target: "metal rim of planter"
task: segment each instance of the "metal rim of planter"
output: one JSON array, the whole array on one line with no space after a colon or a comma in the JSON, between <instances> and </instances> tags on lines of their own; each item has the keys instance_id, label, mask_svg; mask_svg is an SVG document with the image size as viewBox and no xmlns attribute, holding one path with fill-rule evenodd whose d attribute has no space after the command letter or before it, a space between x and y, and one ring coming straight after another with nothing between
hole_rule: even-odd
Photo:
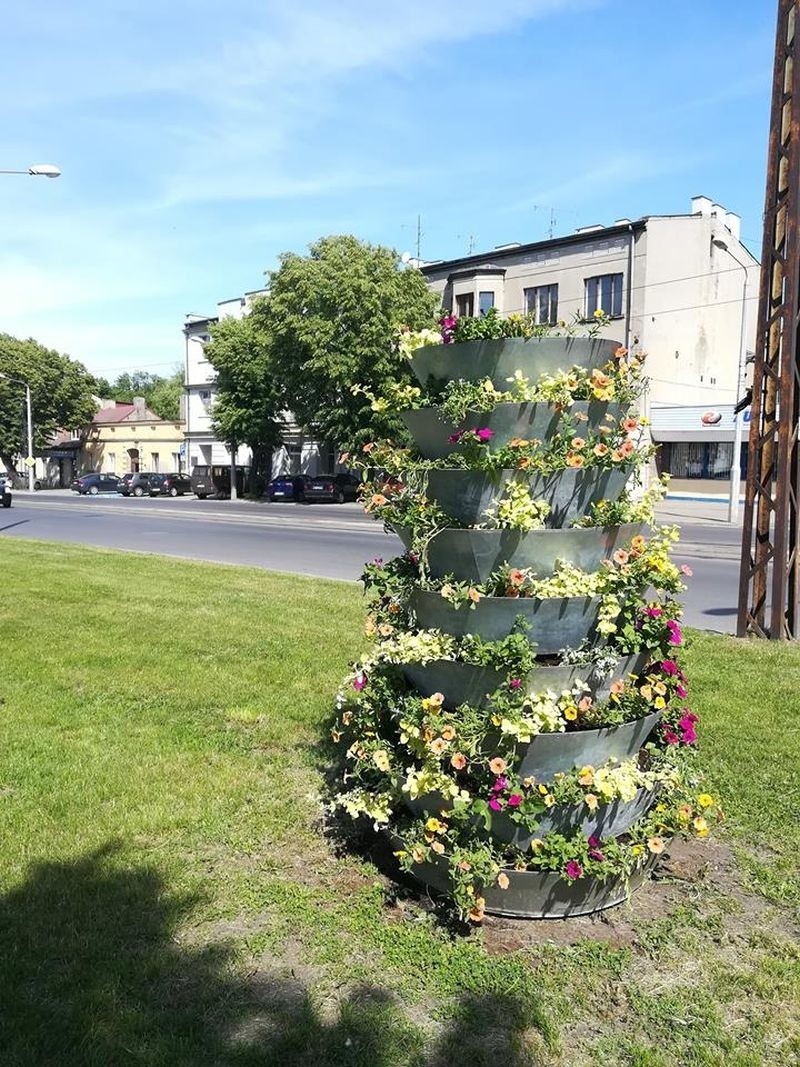
<instances>
[{"instance_id":1,"label":"metal rim of planter","mask_svg":"<svg viewBox=\"0 0 800 1067\"><path fill-rule=\"evenodd\" d=\"M547 502L550 511L544 521L548 528L562 528L585 516L593 505L601 500L617 502L632 474L632 469L566 469L549 475L529 474L516 470L503 470L493 473L452 468L430 470L426 476L425 495L458 523L473 526L487 521L488 514L495 509L509 484L520 483L527 486L533 498Z\"/></svg>"},{"instance_id":2,"label":"metal rim of planter","mask_svg":"<svg viewBox=\"0 0 800 1067\"><path fill-rule=\"evenodd\" d=\"M601 601L600 597L565 597L548 599L501 597L482 597L473 607L465 604L456 608L435 591L416 589L409 603L415 613L418 625L424 629L437 629L454 636L475 634L486 640L502 640L513 630L519 616L523 616L530 627L526 634L531 644L535 645L539 655L552 655L565 648L580 646L586 639L594 636Z\"/></svg>"},{"instance_id":3,"label":"metal rim of planter","mask_svg":"<svg viewBox=\"0 0 800 1067\"><path fill-rule=\"evenodd\" d=\"M503 403L484 413L469 413L458 426L449 422L439 407L426 407L401 412L399 416L414 440L421 455L428 460L440 459L460 451L461 444L449 440L458 430L485 428L492 430L493 435L486 447L490 451L502 448L515 438L547 440L558 430L562 421L570 417L582 416L580 424L586 431L594 430L609 416L618 421L625 415L625 406L617 403L600 401L580 401L565 409L555 404L537 403Z\"/></svg>"},{"instance_id":4,"label":"metal rim of planter","mask_svg":"<svg viewBox=\"0 0 800 1067\"><path fill-rule=\"evenodd\" d=\"M434 535L427 544L426 563L430 575L436 579L452 576L458 580L485 582L502 564L522 569L530 568L542 578L553 574L556 560L563 560L590 572L597 570L605 559L610 558L615 550L628 544L634 536L644 533L647 527L639 522L612 527L590 527L559 530L487 530L447 528Z\"/></svg>"},{"instance_id":5,"label":"metal rim of planter","mask_svg":"<svg viewBox=\"0 0 800 1067\"><path fill-rule=\"evenodd\" d=\"M651 855L626 878L618 877L603 881L587 876L571 881L565 880L559 872L505 870L510 885L503 891L496 883L481 890L487 913L500 916L534 919L562 918L596 913L624 902L642 885L657 861L657 857ZM415 865L409 873L418 882L446 895L453 896L446 859L438 859ZM394 845L402 847L402 840L391 833L390 839Z\"/></svg>"},{"instance_id":6,"label":"metal rim of planter","mask_svg":"<svg viewBox=\"0 0 800 1067\"><path fill-rule=\"evenodd\" d=\"M552 374L578 367L588 370L604 368L614 357L621 343L604 339L584 337L546 337L529 339L511 338L471 341L454 344L422 347L413 353L410 362L412 372L423 387L427 387L430 381L450 381L454 380L479 381L489 378L497 389L505 389L509 378L519 371L533 381L545 374Z\"/></svg>"}]
</instances>

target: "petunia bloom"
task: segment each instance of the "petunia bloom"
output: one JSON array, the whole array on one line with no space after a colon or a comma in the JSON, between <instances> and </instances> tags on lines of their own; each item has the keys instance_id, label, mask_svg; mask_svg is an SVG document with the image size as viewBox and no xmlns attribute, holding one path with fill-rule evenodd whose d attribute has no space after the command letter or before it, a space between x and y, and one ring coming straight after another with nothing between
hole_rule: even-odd
<instances>
[{"instance_id":1,"label":"petunia bloom","mask_svg":"<svg viewBox=\"0 0 800 1067\"><path fill-rule=\"evenodd\" d=\"M580 863L574 860L566 862L565 868L565 872L570 880L577 880L583 875L583 869Z\"/></svg>"}]
</instances>

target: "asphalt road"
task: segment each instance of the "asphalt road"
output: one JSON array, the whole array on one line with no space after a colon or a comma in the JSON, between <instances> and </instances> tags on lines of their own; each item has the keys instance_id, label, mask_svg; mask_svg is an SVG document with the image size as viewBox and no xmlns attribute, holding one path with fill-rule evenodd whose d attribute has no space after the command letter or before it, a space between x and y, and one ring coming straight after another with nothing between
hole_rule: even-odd
<instances>
[{"instance_id":1,"label":"asphalt road","mask_svg":"<svg viewBox=\"0 0 800 1067\"><path fill-rule=\"evenodd\" d=\"M159 554L346 580L357 580L365 561L376 556L388 557L402 550L399 540L367 517L357 504L304 505L198 500L192 496L174 499L126 498L118 496L79 497L72 493L55 491L32 494L17 492L11 509L0 509L0 536L48 540ZM665 502L661 518L681 524L682 540L676 559L694 570L684 602L686 623L696 627L727 632L735 630L740 530L727 526L721 506Z\"/></svg>"}]
</instances>

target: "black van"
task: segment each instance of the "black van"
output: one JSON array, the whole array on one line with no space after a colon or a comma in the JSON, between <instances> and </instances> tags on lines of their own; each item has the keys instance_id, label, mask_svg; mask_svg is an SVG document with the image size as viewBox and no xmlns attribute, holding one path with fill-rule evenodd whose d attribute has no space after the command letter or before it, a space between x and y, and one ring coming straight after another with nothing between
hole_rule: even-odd
<instances>
[{"instance_id":1,"label":"black van","mask_svg":"<svg viewBox=\"0 0 800 1067\"><path fill-rule=\"evenodd\" d=\"M201 500L211 496L220 499L230 497L230 465L195 465L192 470L191 479L192 492ZM238 495L243 495L249 491L250 481L250 468L236 466L236 486Z\"/></svg>"}]
</instances>

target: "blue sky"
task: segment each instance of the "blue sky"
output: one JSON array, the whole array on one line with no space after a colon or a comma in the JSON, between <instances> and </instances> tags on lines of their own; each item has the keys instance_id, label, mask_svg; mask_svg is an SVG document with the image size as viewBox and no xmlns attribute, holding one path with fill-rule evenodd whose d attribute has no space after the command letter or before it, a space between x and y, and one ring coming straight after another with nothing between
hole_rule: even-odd
<instances>
[{"instance_id":1,"label":"blue sky","mask_svg":"<svg viewBox=\"0 0 800 1067\"><path fill-rule=\"evenodd\" d=\"M260 287L282 250L302 251L320 235L343 232L414 253L417 217L421 216L423 258L443 258L546 237L554 211L557 234L623 217L688 211L690 196L703 193L743 216L743 238L759 253L776 0L518 0L167 0L26 0L5 11L0 49L0 168L55 162L64 173L57 181L0 174L0 330L41 340L111 377L134 368L166 373L181 360L184 313L214 313L216 302Z\"/></svg>"}]
</instances>

